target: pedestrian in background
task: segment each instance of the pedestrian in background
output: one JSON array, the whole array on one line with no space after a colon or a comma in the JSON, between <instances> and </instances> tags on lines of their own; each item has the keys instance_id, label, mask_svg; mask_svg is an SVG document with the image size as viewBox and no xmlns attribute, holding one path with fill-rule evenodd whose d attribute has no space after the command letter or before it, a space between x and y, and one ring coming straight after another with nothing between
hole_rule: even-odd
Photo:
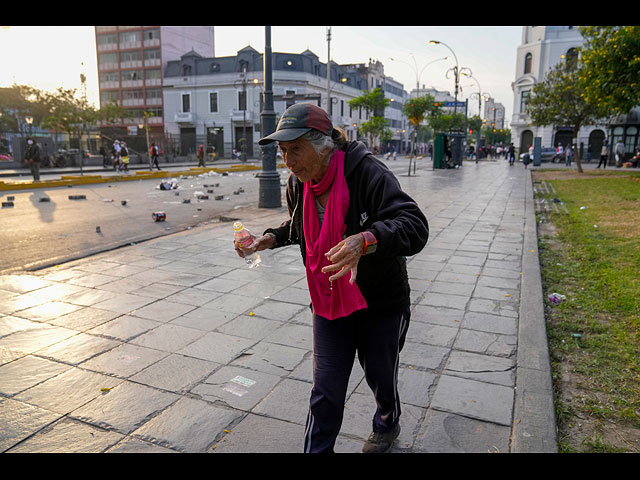
<instances>
[{"instance_id":1,"label":"pedestrian in background","mask_svg":"<svg viewBox=\"0 0 640 480\"><path fill-rule=\"evenodd\" d=\"M572 159L573 153L573 149L571 144L568 144L565 153L565 166L571 166Z\"/></svg>"},{"instance_id":2,"label":"pedestrian in background","mask_svg":"<svg viewBox=\"0 0 640 480\"><path fill-rule=\"evenodd\" d=\"M158 148L154 143L151 144L150 152L151 164L150 169L152 169L154 164L156 166L158 170L161 170L158 163L158 156L159 156L158 152Z\"/></svg>"},{"instance_id":3,"label":"pedestrian in background","mask_svg":"<svg viewBox=\"0 0 640 480\"><path fill-rule=\"evenodd\" d=\"M113 166L114 166L114 170L118 170L120 165L121 150L121 146L119 140L115 140L113 146L114 163Z\"/></svg>"},{"instance_id":4,"label":"pedestrian in background","mask_svg":"<svg viewBox=\"0 0 640 480\"><path fill-rule=\"evenodd\" d=\"M507 151L507 153L509 161L509 165L512 166L514 165L515 159L515 148L513 143L511 143L508 148Z\"/></svg>"},{"instance_id":5,"label":"pedestrian in background","mask_svg":"<svg viewBox=\"0 0 640 480\"><path fill-rule=\"evenodd\" d=\"M28 165L31 173L35 182L40 182L40 174L41 150L40 146L32 137L28 137L26 142L25 161Z\"/></svg>"},{"instance_id":6,"label":"pedestrian in background","mask_svg":"<svg viewBox=\"0 0 640 480\"><path fill-rule=\"evenodd\" d=\"M126 142L122 142L121 149L120 153L122 166L121 167L121 171L123 168L125 172L128 172L129 158L129 153L128 148Z\"/></svg>"},{"instance_id":7,"label":"pedestrian in background","mask_svg":"<svg viewBox=\"0 0 640 480\"><path fill-rule=\"evenodd\" d=\"M608 143L607 140L605 140L601 150L600 156L600 160L598 166L595 168L600 168L602 165L604 169L605 168L606 168L609 151Z\"/></svg>"},{"instance_id":8,"label":"pedestrian in background","mask_svg":"<svg viewBox=\"0 0 640 480\"><path fill-rule=\"evenodd\" d=\"M204 149L204 145L200 144L197 154L198 160L198 167L206 167L204 156L205 154Z\"/></svg>"},{"instance_id":9,"label":"pedestrian in background","mask_svg":"<svg viewBox=\"0 0 640 480\"><path fill-rule=\"evenodd\" d=\"M616 144L615 147L614 152L615 150L616 167L621 167L625 152L625 147L621 137Z\"/></svg>"},{"instance_id":10,"label":"pedestrian in background","mask_svg":"<svg viewBox=\"0 0 640 480\"><path fill-rule=\"evenodd\" d=\"M103 168L107 168L108 164L108 154L104 144L103 143L100 149L100 154L102 155L103 159Z\"/></svg>"},{"instance_id":11,"label":"pedestrian in background","mask_svg":"<svg viewBox=\"0 0 640 480\"><path fill-rule=\"evenodd\" d=\"M261 146L277 140L290 173L287 183L286 198L290 218L278 227L268 229L254 240L254 251L299 244L306 273L313 315L313 382L304 440L304 452L332 452L342 424L347 388L356 353L378 405L372 420L372 432L362 449L365 453L383 452L389 449L399 433L400 403L397 388L399 354L403 346L410 319L409 287L405 257L417 254L425 246L428 236L428 223L419 206L402 190L395 176L359 141L349 141L341 130L334 128L326 112L313 104L295 104L284 112L275 132L259 140ZM240 257L245 254L235 245Z\"/></svg>"}]
</instances>

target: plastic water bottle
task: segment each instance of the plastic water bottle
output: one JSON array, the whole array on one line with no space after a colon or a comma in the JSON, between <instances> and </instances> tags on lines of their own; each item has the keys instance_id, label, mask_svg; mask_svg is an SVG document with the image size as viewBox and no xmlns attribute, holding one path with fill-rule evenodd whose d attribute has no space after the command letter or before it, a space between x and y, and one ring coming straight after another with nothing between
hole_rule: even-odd
<instances>
[{"instance_id":1,"label":"plastic water bottle","mask_svg":"<svg viewBox=\"0 0 640 480\"><path fill-rule=\"evenodd\" d=\"M234 222L234 238L241 248L245 253L245 260L251 269L252 268L256 267L261 263L260 255L256 252L251 252L251 248L253 244L253 237L249 231L241 222Z\"/></svg>"}]
</instances>

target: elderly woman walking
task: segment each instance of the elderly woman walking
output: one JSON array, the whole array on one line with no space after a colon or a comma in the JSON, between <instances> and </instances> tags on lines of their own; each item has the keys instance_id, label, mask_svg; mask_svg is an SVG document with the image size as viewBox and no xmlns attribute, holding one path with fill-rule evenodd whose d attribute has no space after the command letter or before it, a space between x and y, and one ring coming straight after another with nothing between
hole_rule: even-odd
<instances>
[{"instance_id":1,"label":"elderly woman walking","mask_svg":"<svg viewBox=\"0 0 640 480\"><path fill-rule=\"evenodd\" d=\"M349 142L342 131L335 128L325 111L311 104L295 104L284 112L274 133L261 139L261 145L277 141L290 174L287 184L286 197L290 218L278 227L267 229L262 236L255 236L254 247L256 251L299 243L306 272L313 314L313 382L304 440L304 452L332 452L341 427L348 383L356 353L377 404L372 423L372 433L363 447L363 452L385 452L399 435L400 402L397 389L399 354L403 346L410 318L410 292L405 257L418 253L426 244L429 232L427 220L415 201L402 191L398 181L382 162L378 161L361 142ZM244 255L236 244L236 250L240 256Z\"/></svg>"}]
</instances>

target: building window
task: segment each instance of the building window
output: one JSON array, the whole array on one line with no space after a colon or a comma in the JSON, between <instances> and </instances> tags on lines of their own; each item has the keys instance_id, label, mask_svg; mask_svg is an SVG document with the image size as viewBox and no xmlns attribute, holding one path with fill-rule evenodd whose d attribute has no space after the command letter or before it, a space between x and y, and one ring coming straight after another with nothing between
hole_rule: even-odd
<instances>
[{"instance_id":1,"label":"building window","mask_svg":"<svg viewBox=\"0 0 640 480\"><path fill-rule=\"evenodd\" d=\"M209 97L210 113L217 113L218 111L218 93L216 92L210 92Z\"/></svg>"},{"instance_id":2,"label":"building window","mask_svg":"<svg viewBox=\"0 0 640 480\"><path fill-rule=\"evenodd\" d=\"M242 111L247 109L246 106L246 91L239 91L238 94L238 109Z\"/></svg>"},{"instance_id":3,"label":"building window","mask_svg":"<svg viewBox=\"0 0 640 480\"><path fill-rule=\"evenodd\" d=\"M564 56L565 58L566 69L569 71L575 70L577 66L578 58L578 49L574 48L570 48Z\"/></svg>"},{"instance_id":4,"label":"building window","mask_svg":"<svg viewBox=\"0 0 640 480\"><path fill-rule=\"evenodd\" d=\"M190 111L190 94L182 94L182 112L185 113L189 113Z\"/></svg>"},{"instance_id":5,"label":"building window","mask_svg":"<svg viewBox=\"0 0 640 480\"><path fill-rule=\"evenodd\" d=\"M527 74L531 73L532 65L532 55L531 53L527 53L525 57L524 68L524 74Z\"/></svg>"},{"instance_id":6,"label":"building window","mask_svg":"<svg viewBox=\"0 0 640 480\"><path fill-rule=\"evenodd\" d=\"M530 99L531 93L530 89L525 91L521 92L520 113L526 113L528 110L528 104Z\"/></svg>"}]
</instances>

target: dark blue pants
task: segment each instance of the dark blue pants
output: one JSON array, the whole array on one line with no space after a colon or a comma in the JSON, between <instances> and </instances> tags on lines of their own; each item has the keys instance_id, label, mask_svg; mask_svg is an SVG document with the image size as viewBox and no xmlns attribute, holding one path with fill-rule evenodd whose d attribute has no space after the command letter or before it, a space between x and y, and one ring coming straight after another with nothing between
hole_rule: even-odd
<instances>
[{"instance_id":1,"label":"dark blue pants","mask_svg":"<svg viewBox=\"0 0 640 480\"><path fill-rule=\"evenodd\" d=\"M313 346L314 350L313 383L305 433L304 449L306 453L332 452L342 423L347 388L356 353L364 371L366 380L374 395L377 406L372 423L372 430L378 432L390 431L397 424L401 413L397 385L399 354L403 346L410 319L410 310L409 306L392 309L371 309L359 311L347 317L331 320L313 314Z\"/></svg>"}]
</instances>

